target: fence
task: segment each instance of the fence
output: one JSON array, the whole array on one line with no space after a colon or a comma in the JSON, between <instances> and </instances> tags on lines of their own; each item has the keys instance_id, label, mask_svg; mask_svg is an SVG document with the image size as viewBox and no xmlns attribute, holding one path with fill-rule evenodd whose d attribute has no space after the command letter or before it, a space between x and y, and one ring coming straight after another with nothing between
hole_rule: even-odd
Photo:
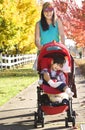
<instances>
[{"instance_id":1,"label":"fence","mask_svg":"<svg viewBox=\"0 0 85 130\"><path fill-rule=\"evenodd\" d=\"M14 67L27 64L27 63L35 60L36 56L35 54L31 54L21 55L4 55L0 54L0 68L3 69Z\"/></svg>"}]
</instances>

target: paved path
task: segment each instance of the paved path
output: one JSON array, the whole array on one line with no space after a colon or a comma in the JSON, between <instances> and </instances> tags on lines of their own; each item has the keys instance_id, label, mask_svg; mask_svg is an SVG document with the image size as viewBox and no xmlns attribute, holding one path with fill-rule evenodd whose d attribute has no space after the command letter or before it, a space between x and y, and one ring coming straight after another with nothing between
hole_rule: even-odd
<instances>
[{"instance_id":1,"label":"paved path","mask_svg":"<svg viewBox=\"0 0 85 130\"><path fill-rule=\"evenodd\" d=\"M35 111L38 109L36 108L37 104L37 93L36 89L37 85L37 81L36 83L34 83L30 86L20 93L15 97L13 98L8 102L1 107L0 108L0 130L31 130L35 128L33 126L34 122L34 111ZM77 67L76 70L76 82L78 93L78 98L73 98L73 108L76 112L78 114L76 118L76 126L79 128L76 130L85 130L85 129L83 129L85 125L85 79L81 76L80 72ZM66 113L60 113L62 114L52 115L45 115L45 127L43 128L40 127L37 129L42 130L72 130L72 128L65 129L65 123L64 118L65 120Z\"/></svg>"}]
</instances>

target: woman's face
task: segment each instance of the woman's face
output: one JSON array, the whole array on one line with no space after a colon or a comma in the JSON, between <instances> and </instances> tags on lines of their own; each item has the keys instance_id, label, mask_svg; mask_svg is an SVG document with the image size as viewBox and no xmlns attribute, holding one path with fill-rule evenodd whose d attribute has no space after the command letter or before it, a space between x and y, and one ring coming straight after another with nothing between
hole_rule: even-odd
<instances>
[{"instance_id":1,"label":"woman's face","mask_svg":"<svg viewBox=\"0 0 85 130\"><path fill-rule=\"evenodd\" d=\"M52 20L53 12L53 8L46 8L43 12L46 19L50 20L51 18Z\"/></svg>"}]
</instances>

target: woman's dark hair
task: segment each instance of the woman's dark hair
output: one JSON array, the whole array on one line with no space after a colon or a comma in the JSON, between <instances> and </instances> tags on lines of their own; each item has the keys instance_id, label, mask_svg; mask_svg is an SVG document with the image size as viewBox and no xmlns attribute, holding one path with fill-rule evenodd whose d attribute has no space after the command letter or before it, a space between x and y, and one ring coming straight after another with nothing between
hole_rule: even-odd
<instances>
[{"instance_id":1,"label":"woman's dark hair","mask_svg":"<svg viewBox=\"0 0 85 130\"><path fill-rule=\"evenodd\" d=\"M60 64L64 64L66 61L64 56L59 55L59 56L54 57L53 60L54 65L55 63Z\"/></svg>"},{"instance_id":2,"label":"woman's dark hair","mask_svg":"<svg viewBox=\"0 0 85 130\"><path fill-rule=\"evenodd\" d=\"M43 30L45 31L49 29L49 26L43 13L44 11L44 9L42 9L41 14L41 21L40 19L41 25ZM52 24L55 28L55 13L53 12L52 20ZM49 7L50 3L48 2L45 3L48 4ZM42 5L44 6L46 4ZM44 8L45 7L43 7L43 8Z\"/></svg>"}]
</instances>

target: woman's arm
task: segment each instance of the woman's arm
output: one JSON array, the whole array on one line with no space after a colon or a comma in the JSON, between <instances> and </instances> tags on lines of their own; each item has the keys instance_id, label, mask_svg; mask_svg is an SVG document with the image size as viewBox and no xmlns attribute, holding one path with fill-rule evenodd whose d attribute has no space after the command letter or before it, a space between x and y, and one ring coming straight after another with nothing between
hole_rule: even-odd
<instances>
[{"instance_id":1,"label":"woman's arm","mask_svg":"<svg viewBox=\"0 0 85 130\"><path fill-rule=\"evenodd\" d=\"M61 43L65 44L65 40L64 29L63 25L60 19L58 17L57 19L58 25L60 38Z\"/></svg>"},{"instance_id":2,"label":"woman's arm","mask_svg":"<svg viewBox=\"0 0 85 130\"><path fill-rule=\"evenodd\" d=\"M38 49L41 50L42 46L41 44L40 46L40 31L39 26L39 22L37 22L35 26L35 44Z\"/></svg>"}]
</instances>

